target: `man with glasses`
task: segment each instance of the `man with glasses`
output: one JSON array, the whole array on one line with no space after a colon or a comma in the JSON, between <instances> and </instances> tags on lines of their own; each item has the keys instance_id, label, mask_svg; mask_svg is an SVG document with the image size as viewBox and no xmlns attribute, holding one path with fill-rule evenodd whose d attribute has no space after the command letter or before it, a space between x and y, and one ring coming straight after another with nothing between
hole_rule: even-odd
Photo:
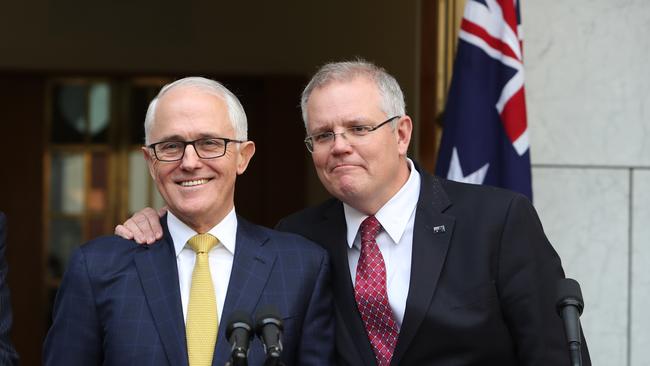
<instances>
[{"instance_id":1,"label":"man with glasses","mask_svg":"<svg viewBox=\"0 0 650 366\"><path fill-rule=\"evenodd\" d=\"M52 325L44 345L44 364L49 365L186 365L195 366L224 365L230 357L231 347L225 335L231 313L237 311L254 316L259 310L274 307L284 326L281 360L286 365L329 365L333 362L334 336L329 260L324 249L298 235L278 232L255 225L236 215L233 201L236 177L244 173L255 150L254 142L247 140L247 122L243 108L235 96L218 82L194 77L182 79L165 86L149 106L145 121L146 146L142 148L151 175L168 207L168 213L156 223L162 227L163 236L150 247L117 237L102 237L81 246L73 255L57 295ZM262 365L266 359L264 346L258 338L251 343L248 359L251 365Z\"/></svg>"},{"instance_id":2,"label":"man with glasses","mask_svg":"<svg viewBox=\"0 0 650 366\"><path fill-rule=\"evenodd\" d=\"M559 257L546 238L534 208L524 196L496 188L457 183L431 176L406 156L414 124L405 111L404 97L396 80L383 69L364 61L327 63L313 77L302 94L301 106L307 135L305 141L320 180L333 198L316 207L305 209L282 220L277 228L303 235L327 249L332 261L332 281L335 301L337 362L343 365L569 365L569 358L561 320L555 313L555 289L557 281L564 277ZM116 229L116 233L144 242L151 241L159 232L156 211L145 209ZM583 365L590 365L588 353L583 346Z\"/></svg>"}]
</instances>

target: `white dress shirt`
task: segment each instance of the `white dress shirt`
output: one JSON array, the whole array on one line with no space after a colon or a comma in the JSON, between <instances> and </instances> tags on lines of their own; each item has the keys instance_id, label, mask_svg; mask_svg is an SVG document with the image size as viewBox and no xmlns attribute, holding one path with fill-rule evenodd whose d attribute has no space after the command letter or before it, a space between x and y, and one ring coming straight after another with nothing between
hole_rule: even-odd
<instances>
[{"instance_id":1,"label":"white dress shirt","mask_svg":"<svg viewBox=\"0 0 650 366\"><path fill-rule=\"evenodd\" d=\"M410 280L413 234L415 213L420 190L420 177L411 160L407 158L410 171L409 179L400 189L375 215L382 227L376 238L377 243L383 257L386 266L387 286L388 299L397 324L401 327L404 316ZM360 255L361 243L359 229L362 222L368 216L344 203L344 212L347 225L348 255L349 266L353 285L356 281L356 270Z\"/></svg>"},{"instance_id":2,"label":"white dress shirt","mask_svg":"<svg viewBox=\"0 0 650 366\"><path fill-rule=\"evenodd\" d=\"M218 224L207 232L219 239L220 243L211 249L208 254L209 258L210 271L215 292L218 316L220 322L233 263L236 241L237 219L234 207L227 216ZM193 271L196 258L196 254L186 241L198 233L181 221L170 212L168 212L167 219L168 228L174 244L177 262L180 290L184 320L186 320Z\"/></svg>"}]
</instances>

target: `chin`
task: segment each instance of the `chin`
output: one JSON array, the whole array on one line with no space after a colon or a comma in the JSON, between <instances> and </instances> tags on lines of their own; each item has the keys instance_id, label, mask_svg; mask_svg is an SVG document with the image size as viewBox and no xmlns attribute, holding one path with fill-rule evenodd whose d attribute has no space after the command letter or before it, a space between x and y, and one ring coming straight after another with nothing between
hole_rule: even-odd
<instances>
[{"instance_id":1,"label":"chin","mask_svg":"<svg viewBox=\"0 0 650 366\"><path fill-rule=\"evenodd\" d=\"M361 190L360 189L363 184L364 177L359 176L355 177L350 175L347 175L336 180L333 185L337 191L343 194L348 195L354 195Z\"/></svg>"},{"instance_id":2,"label":"chin","mask_svg":"<svg viewBox=\"0 0 650 366\"><path fill-rule=\"evenodd\" d=\"M334 193L330 192L331 193L340 200L345 202L353 200L354 198L358 196L359 191L356 186L348 185L344 186L341 186L337 187L334 191Z\"/></svg>"},{"instance_id":3,"label":"chin","mask_svg":"<svg viewBox=\"0 0 650 366\"><path fill-rule=\"evenodd\" d=\"M204 213L206 211L196 205L188 204L184 204L180 206L176 206L172 211L173 212L178 216L186 217L187 218L198 217Z\"/></svg>"}]
</instances>

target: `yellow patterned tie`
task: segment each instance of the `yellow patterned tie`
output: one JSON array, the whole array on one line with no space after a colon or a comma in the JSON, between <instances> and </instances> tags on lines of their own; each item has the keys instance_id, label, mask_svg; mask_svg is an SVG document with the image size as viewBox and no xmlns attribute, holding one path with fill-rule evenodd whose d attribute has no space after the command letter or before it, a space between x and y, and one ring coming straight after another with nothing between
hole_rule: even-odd
<instances>
[{"instance_id":1,"label":"yellow patterned tie","mask_svg":"<svg viewBox=\"0 0 650 366\"><path fill-rule=\"evenodd\" d=\"M208 253L220 241L210 234L201 234L193 236L187 243L197 253L192 278L186 324L186 333L189 362L189 366L207 366L211 365L217 335L218 325L216 299L209 266Z\"/></svg>"}]
</instances>

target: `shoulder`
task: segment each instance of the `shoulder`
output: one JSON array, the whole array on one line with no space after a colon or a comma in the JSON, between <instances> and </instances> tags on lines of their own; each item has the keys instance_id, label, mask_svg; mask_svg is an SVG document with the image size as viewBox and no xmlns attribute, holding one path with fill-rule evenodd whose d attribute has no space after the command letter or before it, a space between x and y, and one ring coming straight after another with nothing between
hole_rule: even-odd
<instances>
[{"instance_id":1,"label":"shoulder","mask_svg":"<svg viewBox=\"0 0 650 366\"><path fill-rule=\"evenodd\" d=\"M483 185L464 183L449 180L432 174L424 170L414 161L416 168L420 174L420 192L418 202L419 209L430 207L436 212L442 212L451 213L455 212L486 213L486 211L503 210L507 211L513 202L520 202L526 205L532 206L528 198L520 194L505 189L487 185Z\"/></svg>"},{"instance_id":2,"label":"shoulder","mask_svg":"<svg viewBox=\"0 0 650 366\"><path fill-rule=\"evenodd\" d=\"M455 217L457 225L468 225L472 227L490 225L501 225L516 216L520 216L537 220L537 215L530 200L525 196L518 193L497 187L455 182L425 173L422 176L422 181L418 207L419 212L438 212Z\"/></svg>"},{"instance_id":3,"label":"shoulder","mask_svg":"<svg viewBox=\"0 0 650 366\"><path fill-rule=\"evenodd\" d=\"M302 251L307 251L312 252L318 254L325 254L326 252L324 249L312 241L300 235L292 233L279 231L265 228L264 230L268 232L270 239L277 244L280 248L285 249L298 249Z\"/></svg>"},{"instance_id":4,"label":"shoulder","mask_svg":"<svg viewBox=\"0 0 650 366\"><path fill-rule=\"evenodd\" d=\"M302 228L321 222L327 215L333 212L338 212L342 213L342 203L337 199L331 198L315 206L309 207L301 210L289 215L282 219L280 221L276 227L278 230L285 231L300 232Z\"/></svg>"},{"instance_id":5,"label":"shoulder","mask_svg":"<svg viewBox=\"0 0 650 366\"><path fill-rule=\"evenodd\" d=\"M543 232L539 216L531 201L525 196L519 193L496 187L490 186L461 183L438 178L434 178L448 197L449 203L441 213L456 218L456 228L460 230L479 230L479 228L492 230L499 233L507 227L517 227L531 231Z\"/></svg>"},{"instance_id":6,"label":"shoulder","mask_svg":"<svg viewBox=\"0 0 650 366\"><path fill-rule=\"evenodd\" d=\"M437 177L433 177L447 194L453 206L471 206L476 209L487 207L495 208L500 207L506 208L516 202L530 205L529 199L522 194L501 188L487 185L482 185L463 183L448 180Z\"/></svg>"},{"instance_id":7,"label":"shoulder","mask_svg":"<svg viewBox=\"0 0 650 366\"><path fill-rule=\"evenodd\" d=\"M92 253L96 252L101 253L119 253L128 252L138 247L138 244L132 240L128 240L116 235L110 235L106 236L102 236L91 240L81 245L79 249L86 253Z\"/></svg>"},{"instance_id":8,"label":"shoulder","mask_svg":"<svg viewBox=\"0 0 650 366\"><path fill-rule=\"evenodd\" d=\"M300 235L291 232L275 230L251 223L243 219L239 218L239 225L242 231L251 236L256 237L265 242L264 246L269 246L278 251L289 252L298 252L303 255L310 254L320 257L328 255L324 249L312 241Z\"/></svg>"},{"instance_id":9,"label":"shoulder","mask_svg":"<svg viewBox=\"0 0 650 366\"><path fill-rule=\"evenodd\" d=\"M112 235L99 237L83 244L73 252L70 261L72 265L79 265L83 263L89 268L93 268L93 272L99 272L106 270L121 268L130 263L136 252L143 250L135 241L124 239L118 236Z\"/></svg>"}]
</instances>

